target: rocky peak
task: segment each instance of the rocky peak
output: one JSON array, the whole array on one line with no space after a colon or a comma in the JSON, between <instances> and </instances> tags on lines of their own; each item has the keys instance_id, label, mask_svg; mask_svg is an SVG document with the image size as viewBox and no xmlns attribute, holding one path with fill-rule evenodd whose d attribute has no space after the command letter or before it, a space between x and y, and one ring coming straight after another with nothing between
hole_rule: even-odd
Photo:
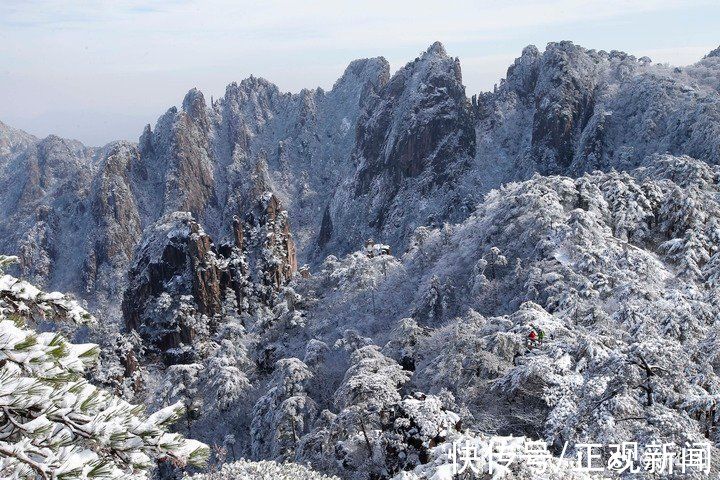
<instances>
[{"instance_id":1,"label":"rocky peak","mask_svg":"<svg viewBox=\"0 0 720 480\"><path fill-rule=\"evenodd\" d=\"M37 144L38 152L42 162L49 168L62 167L62 164L69 163L77 163L79 159L85 159L88 153L88 149L81 143L75 140L65 139L55 135L48 135Z\"/></svg>"},{"instance_id":2,"label":"rocky peak","mask_svg":"<svg viewBox=\"0 0 720 480\"><path fill-rule=\"evenodd\" d=\"M707 54L704 58L720 58L720 45L719 47L713 50Z\"/></svg>"},{"instance_id":3,"label":"rocky peak","mask_svg":"<svg viewBox=\"0 0 720 480\"><path fill-rule=\"evenodd\" d=\"M178 111L177 107L173 106L160 116L156 122L154 130L146 126L142 135L149 135L141 145L144 144L144 148L150 148L154 154L162 154L164 149L169 145L177 117Z\"/></svg>"},{"instance_id":4,"label":"rocky peak","mask_svg":"<svg viewBox=\"0 0 720 480\"><path fill-rule=\"evenodd\" d=\"M282 95L278 87L274 84L263 78L251 76L244 79L239 83L233 82L226 87L226 92L223 98L224 102L229 105L246 105L255 108L260 108L264 109L274 103L278 97Z\"/></svg>"},{"instance_id":5,"label":"rocky peak","mask_svg":"<svg viewBox=\"0 0 720 480\"><path fill-rule=\"evenodd\" d=\"M447 135L458 135L458 149L469 155L474 155L474 136L458 62L448 56L441 44L435 43L421 56L398 71L378 94L378 99L370 105L360 119L357 132L358 156L364 160L358 175L356 194L361 195L367 192L376 174L384 170L392 176L392 182L396 188L403 177L415 177L429 165L439 174L443 173L444 165L439 161L448 151L442 151L441 143L447 143Z\"/></svg>"},{"instance_id":6,"label":"rocky peak","mask_svg":"<svg viewBox=\"0 0 720 480\"><path fill-rule=\"evenodd\" d=\"M323 214L318 245L325 247L336 242L346 243L348 249L355 248L370 236L377 236L390 243L393 248L403 250L405 233L419 224L421 212L417 211L400 213L401 198L417 198L434 189L444 189L460 177L475 154L475 134L472 111L466 97L458 60L448 56L441 44L435 43L421 55L396 72L384 86L368 99L367 104L358 119L354 149L352 155L358 166L349 188L337 191L329 210ZM432 207L444 209L441 201Z\"/></svg>"},{"instance_id":7,"label":"rocky peak","mask_svg":"<svg viewBox=\"0 0 720 480\"><path fill-rule=\"evenodd\" d=\"M361 82L368 81L374 83L378 86L385 83L389 80L390 70L389 62L383 57L373 57L375 58L358 59L351 62L345 70L342 76L334 84L333 89L349 82Z\"/></svg>"},{"instance_id":8,"label":"rocky peak","mask_svg":"<svg viewBox=\"0 0 720 480\"><path fill-rule=\"evenodd\" d=\"M147 124L144 129L139 139L139 147L141 154L146 155L152 155L153 151L152 142L152 132L151 125Z\"/></svg>"},{"instance_id":9,"label":"rocky peak","mask_svg":"<svg viewBox=\"0 0 720 480\"><path fill-rule=\"evenodd\" d=\"M234 82L227 86L225 95L218 103L218 107L222 114L223 121L226 125L227 140L229 144L246 152L250 147L251 139L261 131L267 123L274 118L277 105L282 95L277 86L264 79L251 76L238 83Z\"/></svg>"},{"instance_id":10,"label":"rocky peak","mask_svg":"<svg viewBox=\"0 0 720 480\"><path fill-rule=\"evenodd\" d=\"M447 53L445 48L443 44L439 41L435 41L426 51L425 54L431 55L434 54L443 56L447 56Z\"/></svg>"},{"instance_id":11,"label":"rocky peak","mask_svg":"<svg viewBox=\"0 0 720 480\"><path fill-rule=\"evenodd\" d=\"M556 173L562 171L572 163L574 156L574 145L593 113L596 100L596 87L599 79L597 72L601 60L599 56L591 53L571 42L549 43L541 58L534 91L536 114L533 121L532 144L539 170L544 173Z\"/></svg>"},{"instance_id":12,"label":"rocky peak","mask_svg":"<svg viewBox=\"0 0 720 480\"><path fill-rule=\"evenodd\" d=\"M390 79L390 66L388 61L383 57L376 57L367 59L359 59L350 63L344 72L341 78L336 81L334 85L331 93L336 95L340 92L349 92L350 95L358 98L358 105L364 105L369 97L377 93ZM361 92L359 96L354 91L360 86Z\"/></svg>"},{"instance_id":13,"label":"rocky peak","mask_svg":"<svg viewBox=\"0 0 720 480\"><path fill-rule=\"evenodd\" d=\"M183 109L193 121L206 131L209 125L206 102L203 94L196 88L192 88L186 95L183 101Z\"/></svg>"},{"instance_id":14,"label":"rocky peak","mask_svg":"<svg viewBox=\"0 0 720 480\"><path fill-rule=\"evenodd\" d=\"M149 212L150 221L156 221L162 214L177 211L189 211L198 217L202 215L209 204L214 204L214 168L210 142L211 128L204 97L197 89L191 89L185 97L182 112L173 107L158 119L153 133L148 127L141 138L142 165L141 172L144 179L143 196L162 198L147 202L149 207L157 210ZM162 186L162 197L158 190Z\"/></svg>"},{"instance_id":15,"label":"rocky peak","mask_svg":"<svg viewBox=\"0 0 720 480\"><path fill-rule=\"evenodd\" d=\"M37 138L23 131L11 127L1 122L0 123L0 166L2 165L3 161L8 159L11 154L15 151L23 148L27 148L32 145L38 142Z\"/></svg>"},{"instance_id":16,"label":"rocky peak","mask_svg":"<svg viewBox=\"0 0 720 480\"><path fill-rule=\"evenodd\" d=\"M521 56L516 59L513 64L508 68L505 82L509 85L510 90L522 97L530 95L534 91L538 75L540 52L534 45L529 45L523 49Z\"/></svg>"}]
</instances>

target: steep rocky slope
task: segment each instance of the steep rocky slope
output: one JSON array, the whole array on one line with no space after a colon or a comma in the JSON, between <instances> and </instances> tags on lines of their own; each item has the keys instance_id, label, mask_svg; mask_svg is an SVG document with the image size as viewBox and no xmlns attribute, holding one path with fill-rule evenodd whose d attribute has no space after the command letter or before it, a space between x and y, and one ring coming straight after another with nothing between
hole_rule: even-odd
<instances>
[{"instance_id":1,"label":"steep rocky slope","mask_svg":"<svg viewBox=\"0 0 720 480\"><path fill-rule=\"evenodd\" d=\"M351 155L358 168L335 193L317 243L327 251L346 251L354 249L368 237L374 234L400 248L412 227L424 223L434 214L439 221L458 219L462 214L453 211L457 198L453 197L455 187L463 177L474 175L467 170L475 153L475 137L472 114L465 93L458 59L449 57L440 43L435 43L419 57L398 71L368 104L358 122L355 147ZM407 204L418 202L413 209L406 209Z\"/></svg>"}]
</instances>

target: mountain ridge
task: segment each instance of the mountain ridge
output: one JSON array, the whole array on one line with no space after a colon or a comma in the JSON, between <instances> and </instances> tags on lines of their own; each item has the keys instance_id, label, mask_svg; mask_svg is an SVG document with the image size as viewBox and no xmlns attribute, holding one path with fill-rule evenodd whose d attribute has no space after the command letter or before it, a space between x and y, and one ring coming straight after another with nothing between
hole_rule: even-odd
<instances>
[{"instance_id":1,"label":"mountain ridge","mask_svg":"<svg viewBox=\"0 0 720 480\"><path fill-rule=\"evenodd\" d=\"M288 211L301 262L318 263L327 253L349 253L371 236L403 251L414 228L463 220L486 191L509 181L527 179L535 172L577 175L595 169L632 168L649 154L671 152L716 162L720 148L717 139L718 95L706 73L715 71L717 59L712 53L686 69L663 67L621 52L591 51L570 42L550 42L543 53L531 44L512 65L496 90L467 97L458 59L449 56L441 43L436 41L415 59L391 75L388 62L382 56L352 61L330 91L304 89L297 93L283 93L269 81L253 76L227 86L225 95L209 103L196 87L187 93L180 109L172 106L153 126L146 126L137 143L118 141L96 149L54 136L38 139L5 126L0 131L0 160L15 167L3 169L5 181L24 189L10 188L0 199L0 210L22 227L0 246L11 253L21 253L24 274L37 280L74 279L72 290L82 292L97 290L97 281L76 280L96 277L98 269L105 272L105 291L112 278L121 280L132 258L131 245L143 229L171 211L190 211L216 239L229 237L232 217L264 188L273 192ZM78 266L78 260L69 259L75 270L52 273L53 257L62 257L52 243L83 250L97 265ZM98 236L97 245L78 245L76 231L86 237ZM686 138L670 131L677 122L686 126ZM635 118L644 125L625 126L623 118ZM123 245L106 255L103 243ZM116 203L100 208L113 190ZM62 176L51 170L55 162L67 171ZM405 208L422 197L418 210ZM656 119L641 112L656 110ZM70 203L78 204L81 212L73 212Z\"/></svg>"}]
</instances>

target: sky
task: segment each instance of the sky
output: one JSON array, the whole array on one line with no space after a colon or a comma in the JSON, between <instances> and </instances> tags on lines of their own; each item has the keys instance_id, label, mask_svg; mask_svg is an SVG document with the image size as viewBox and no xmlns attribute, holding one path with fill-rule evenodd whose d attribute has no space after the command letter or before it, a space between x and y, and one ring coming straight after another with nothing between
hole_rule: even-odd
<instances>
[{"instance_id":1,"label":"sky","mask_svg":"<svg viewBox=\"0 0 720 480\"><path fill-rule=\"evenodd\" d=\"M330 88L352 59L379 56L387 57L393 71L415 58L437 39L442 42L449 54L460 58L467 95L492 89L524 47L532 43L542 50L549 41L569 40L588 48L625 51L637 56L648 56L655 62L683 65L694 63L720 44L720 0L631 0L375 1L351 2L340 1L158 0L66 1L26 0L0 0L0 121L42 137L52 133L96 146L119 139L136 141L144 127L173 105L180 105L186 92L194 86L213 97L223 96L227 84L254 75L271 80L284 91L297 92L303 88Z\"/></svg>"}]
</instances>

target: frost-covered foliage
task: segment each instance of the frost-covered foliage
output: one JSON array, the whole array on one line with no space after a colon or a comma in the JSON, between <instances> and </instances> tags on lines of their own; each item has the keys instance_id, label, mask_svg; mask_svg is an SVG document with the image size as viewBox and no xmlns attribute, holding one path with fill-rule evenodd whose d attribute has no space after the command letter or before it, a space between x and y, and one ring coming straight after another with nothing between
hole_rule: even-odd
<instances>
[{"instance_id":1,"label":"frost-covered foliage","mask_svg":"<svg viewBox=\"0 0 720 480\"><path fill-rule=\"evenodd\" d=\"M287 95L265 80L253 77L230 85L222 98L208 102L196 88L143 133L138 146L124 142L96 150L55 137L41 140L0 125L0 246L19 256L22 274L71 291L116 322L76 330L103 343L103 356L92 377L122 395L158 408L181 402L186 414L175 428L214 445L213 464L246 458L297 462L348 479L430 478L445 471L441 454L453 437L500 435L548 442L554 455L561 445L582 442L652 441L719 443L718 312L720 308L720 129L720 59L716 50L694 65L676 68L618 52L591 51L564 41L541 50L529 45L494 91L467 98L459 64L438 42L391 76L385 59L354 61L331 91L309 90ZM32 312L33 321L47 330L57 313L78 311L73 303L56 303L49 310ZM522 464L508 475L531 479ZM295 242L304 267L295 274ZM32 292L23 283L2 286ZM26 312L22 302L6 308ZM556 477L568 475L561 461Z\"/></svg>"},{"instance_id":2,"label":"frost-covered foliage","mask_svg":"<svg viewBox=\"0 0 720 480\"><path fill-rule=\"evenodd\" d=\"M315 428L302 439L297 448L297 460L309 463L318 469L333 472L343 478L388 478L399 471L410 469L427 461L429 449L444 441L451 432L456 432L460 425L459 417L448 410L439 397L417 394L413 397L402 398L400 392L403 386L409 379L410 373L404 370L393 360L380 353L376 345L368 345L355 350L351 356L351 364L334 396L335 407L339 413L335 414L327 410L322 412L315 423Z\"/></svg>"},{"instance_id":3,"label":"frost-covered foliage","mask_svg":"<svg viewBox=\"0 0 720 480\"><path fill-rule=\"evenodd\" d=\"M47 294L6 274L0 280L0 403L2 421L0 447L0 475L10 478L145 478L155 465L155 459L169 460L178 465L205 463L209 454L208 448L200 442L184 439L180 435L166 432L165 427L183 415L183 405L175 404L146 417L141 406L133 405L90 384L84 377L87 369L98 357L98 347L93 344L72 344L59 333L36 333L24 325L38 314L57 321L91 320L90 315L59 293ZM0 256L0 266L5 266L9 259Z\"/></svg>"},{"instance_id":4,"label":"frost-covered foliage","mask_svg":"<svg viewBox=\"0 0 720 480\"><path fill-rule=\"evenodd\" d=\"M277 458L284 459L291 458L297 443L302 435L309 429L309 425L315 416L317 407L314 402L307 394L305 385L313 375L303 362L295 358L279 360L266 394L257 401L252 413L253 418L250 432L252 439L252 456L259 459L266 458Z\"/></svg>"},{"instance_id":5,"label":"frost-covered foliage","mask_svg":"<svg viewBox=\"0 0 720 480\"><path fill-rule=\"evenodd\" d=\"M716 395L720 392L713 349L716 342L718 233L720 174L717 168L686 157L656 156L631 172L589 173L579 178L538 177L491 192L467 221L452 227L418 231L410 249L388 275L375 274L376 309L374 313L361 292L336 287L355 277L358 254L331 261L324 271L300 283L299 291L313 297L308 313L315 337L337 336L341 345L384 345L384 351L413 372L404 392L419 390L447 397L446 404L460 415L464 428L478 432L522 435L546 441L557 452L565 442L617 443L631 439L642 444L653 440L683 444L717 439ZM318 427L327 437L344 413L341 409L328 425ZM543 330L543 341L529 341L532 329ZM313 460L315 468L333 468ZM314 459L303 450L301 460Z\"/></svg>"},{"instance_id":6,"label":"frost-covered foliage","mask_svg":"<svg viewBox=\"0 0 720 480\"><path fill-rule=\"evenodd\" d=\"M94 322L94 317L75 302L59 292L46 293L31 284L8 275L2 275L4 269L12 265L18 261L17 257L0 256L0 306L0 311L5 315L15 315L23 317L35 323L47 320L64 319L73 324L82 324Z\"/></svg>"},{"instance_id":7,"label":"frost-covered foliage","mask_svg":"<svg viewBox=\"0 0 720 480\"><path fill-rule=\"evenodd\" d=\"M239 480L243 479L262 480L337 480L337 477L328 476L321 473L315 472L301 465L288 463L284 464L270 461L251 462L242 460L237 462L225 464L219 471L205 474L197 474L186 478L194 480Z\"/></svg>"},{"instance_id":8,"label":"frost-covered foliage","mask_svg":"<svg viewBox=\"0 0 720 480\"><path fill-rule=\"evenodd\" d=\"M408 379L408 374L393 360L381 354L377 346L367 345L354 351L351 355L351 364L342 383L334 395L335 403L340 413L334 418L330 428L336 443L334 455L346 470L367 472L372 475L382 474L387 471L383 441L380 437L383 418L390 406L401 400L399 389Z\"/></svg>"},{"instance_id":9,"label":"frost-covered foliage","mask_svg":"<svg viewBox=\"0 0 720 480\"><path fill-rule=\"evenodd\" d=\"M243 343L243 332L239 324L237 333L221 335L222 340L218 344L214 344L214 350L208 358L207 373L211 386L215 391L215 402L219 411L226 411L231 409L250 387L250 383L246 373L251 364L247 356L247 351Z\"/></svg>"}]
</instances>

